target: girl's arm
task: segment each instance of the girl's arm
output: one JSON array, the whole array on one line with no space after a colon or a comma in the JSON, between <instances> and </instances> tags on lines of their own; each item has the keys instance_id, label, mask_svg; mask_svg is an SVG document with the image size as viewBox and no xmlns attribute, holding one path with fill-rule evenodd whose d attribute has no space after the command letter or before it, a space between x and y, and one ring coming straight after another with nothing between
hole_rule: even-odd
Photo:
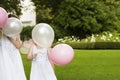
<instances>
[{"instance_id":1,"label":"girl's arm","mask_svg":"<svg viewBox=\"0 0 120 80\"><path fill-rule=\"evenodd\" d=\"M15 46L15 47L19 49L22 45L22 42L20 38L20 36L19 34L16 38L16 39L15 41L12 37L8 37L8 38Z\"/></svg>"},{"instance_id":2,"label":"girl's arm","mask_svg":"<svg viewBox=\"0 0 120 80\"><path fill-rule=\"evenodd\" d=\"M37 55L38 54L33 54L33 47L35 46L31 46L28 53L27 58L27 60L33 60L33 57L34 59Z\"/></svg>"}]
</instances>

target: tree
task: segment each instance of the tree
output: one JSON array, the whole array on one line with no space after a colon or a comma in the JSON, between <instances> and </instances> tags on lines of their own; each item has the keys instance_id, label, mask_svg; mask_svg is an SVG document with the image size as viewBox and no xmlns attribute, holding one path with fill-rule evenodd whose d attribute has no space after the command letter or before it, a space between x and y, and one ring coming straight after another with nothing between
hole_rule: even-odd
<instances>
[{"instance_id":1,"label":"tree","mask_svg":"<svg viewBox=\"0 0 120 80\"><path fill-rule=\"evenodd\" d=\"M95 33L100 33L104 31L109 31L120 30L120 22L117 16L116 17L116 12L112 11L110 7L105 5L106 4L102 1L98 0L66 0L62 2L60 6L57 14L54 18L52 24L57 27L61 28L62 32L67 32L67 34L81 37L82 38Z\"/></svg>"},{"instance_id":2,"label":"tree","mask_svg":"<svg viewBox=\"0 0 120 80\"><path fill-rule=\"evenodd\" d=\"M36 7L36 12L37 16L36 20L37 18L37 23L44 22L49 23L53 20L52 19L59 9L58 10L60 3L64 0L33 0L31 1L35 3L34 4Z\"/></svg>"},{"instance_id":3,"label":"tree","mask_svg":"<svg viewBox=\"0 0 120 80\"><path fill-rule=\"evenodd\" d=\"M33 1L36 7L36 9L41 7L42 6L43 7L44 5L44 8L51 8L52 9L52 13L53 11L55 14L58 9L61 2L65 0L32 0L32 3Z\"/></svg>"},{"instance_id":4,"label":"tree","mask_svg":"<svg viewBox=\"0 0 120 80\"><path fill-rule=\"evenodd\" d=\"M105 1L103 0L106 5L110 7L111 10L115 12L119 19L120 21L120 0L107 0Z\"/></svg>"},{"instance_id":5,"label":"tree","mask_svg":"<svg viewBox=\"0 0 120 80\"><path fill-rule=\"evenodd\" d=\"M20 5L21 0L1 0L0 2L0 6L7 10L9 13L13 13L19 16L21 13L21 6L22 8L21 3Z\"/></svg>"},{"instance_id":6,"label":"tree","mask_svg":"<svg viewBox=\"0 0 120 80\"><path fill-rule=\"evenodd\" d=\"M118 0L32 0L35 4L36 7L37 17L38 22L45 22L50 23L53 27L55 31L57 38L70 35L78 36L82 38L95 33L100 33L104 31L112 31L116 30L120 32L120 14L119 16L120 8L120 1Z\"/></svg>"}]
</instances>

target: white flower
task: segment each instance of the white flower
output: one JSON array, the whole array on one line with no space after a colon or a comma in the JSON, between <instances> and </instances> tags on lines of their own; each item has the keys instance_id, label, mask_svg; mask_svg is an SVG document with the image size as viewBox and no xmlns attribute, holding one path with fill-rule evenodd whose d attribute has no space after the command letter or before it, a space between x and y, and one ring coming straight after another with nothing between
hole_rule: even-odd
<instances>
[{"instance_id":1,"label":"white flower","mask_svg":"<svg viewBox=\"0 0 120 80\"><path fill-rule=\"evenodd\" d=\"M88 39L85 39L85 42L88 42Z\"/></svg>"},{"instance_id":2,"label":"white flower","mask_svg":"<svg viewBox=\"0 0 120 80\"><path fill-rule=\"evenodd\" d=\"M72 38L75 38L73 35Z\"/></svg>"},{"instance_id":3,"label":"white flower","mask_svg":"<svg viewBox=\"0 0 120 80\"><path fill-rule=\"evenodd\" d=\"M116 37L117 41L119 38L120 37Z\"/></svg>"},{"instance_id":4,"label":"white flower","mask_svg":"<svg viewBox=\"0 0 120 80\"><path fill-rule=\"evenodd\" d=\"M102 35L101 39L105 41L106 40L106 36L104 35Z\"/></svg>"},{"instance_id":5,"label":"white flower","mask_svg":"<svg viewBox=\"0 0 120 80\"><path fill-rule=\"evenodd\" d=\"M59 42L64 40L62 39L58 39Z\"/></svg>"},{"instance_id":6,"label":"white flower","mask_svg":"<svg viewBox=\"0 0 120 80\"><path fill-rule=\"evenodd\" d=\"M80 42L80 40L77 40L77 42Z\"/></svg>"},{"instance_id":7,"label":"white flower","mask_svg":"<svg viewBox=\"0 0 120 80\"><path fill-rule=\"evenodd\" d=\"M93 34L92 35L90 42L95 42L95 38Z\"/></svg>"},{"instance_id":8,"label":"white flower","mask_svg":"<svg viewBox=\"0 0 120 80\"><path fill-rule=\"evenodd\" d=\"M112 37L112 34L109 34L109 37Z\"/></svg>"},{"instance_id":9,"label":"white flower","mask_svg":"<svg viewBox=\"0 0 120 80\"><path fill-rule=\"evenodd\" d=\"M67 42L65 41L67 40L64 40L60 42L64 43Z\"/></svg>"}]
</instances>

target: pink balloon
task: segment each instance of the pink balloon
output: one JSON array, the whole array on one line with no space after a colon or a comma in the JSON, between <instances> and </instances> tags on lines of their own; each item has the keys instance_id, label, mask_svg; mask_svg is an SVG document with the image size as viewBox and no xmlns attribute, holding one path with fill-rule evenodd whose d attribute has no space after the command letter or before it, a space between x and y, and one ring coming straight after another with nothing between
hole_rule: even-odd
<instances>
[{"instance_id":1,"label":"pink balloon","mask_svg":"<svg viewBox=\"0 0 120 80\"><path fill-rule=\"evenodd\" d=\"M49 55L49 59L53 61L53 63L54 63L61 66L68 64L71 62L74 56L74 51L71 46L70 46L66 44L59 44L57 45L52 49L50 54Z\"/></svg>"},{"instance_id":2,"label":"pink balloon","mask_svg":"<svg viewBox=\"0 0 120 80\"><path fill-rule=\"evenodd\" d=\"M8 18L8 14L7 14L6 10L1 7L0 8L0 28L4 27L4 26L6 23Z\"/></svg>"}]
</instances>

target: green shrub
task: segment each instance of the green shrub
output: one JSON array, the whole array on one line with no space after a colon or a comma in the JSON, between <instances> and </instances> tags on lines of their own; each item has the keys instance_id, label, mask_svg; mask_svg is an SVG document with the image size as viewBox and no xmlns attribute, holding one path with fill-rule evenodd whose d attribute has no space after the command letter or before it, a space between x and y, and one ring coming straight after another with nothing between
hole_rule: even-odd
<instances>
[{"instance_id":1,"label":"green shrub","mask_svg":"<svg viewBox=\"0 0 120 80\"><path fill-rule=\"evenodd\" d=\"M31 37L33 26L25 26L27 27L23 27L23 29L21 33L21 40L24 41L30 39Z\"/></svg>"},{"instance_id":2,"label":"green shrub","mask_svg":"<svg viewBox=\"0 0 120 80\"><path fill-rule=\"evenodd\" d=\"M94 47L94 49L120 49L120 42L95 42Z\"/></svg>"},{"instance_id":3,"label":"green shrub","mask_svg":"<svg viewBox=\"0 0 120 80\"><path fill-rule=\"evenodd\" d=\"M120 42L73 42L69 43L64 43L70 45L72 48L77 49L120 49ZM59 43L55 43L51 46L53 47L58 44L61 44Z\"/></svg>"},{"instance_id":4,"label":"green shrub","mask_svg":"<svg viewBox=\"0 0 120 80\"><path fill-rule=\"evenodd\" d=\"M71 46L75 49L120 49L120 38L118 33L113 33L105 32L103 33L98 35L98 34L90 36L91 37L88 37L85 39L80 40L78 37L73 36L69 37L71 36L60 38L60 40L59 38L57 42L52 45L54 46L60 43L65 43Z\"/></svg>"},{"instance_id":5,"label":"green shrub","mask_svg":"<svg viewBox=\"0 0 120 80\"><path fill-rule=\"evenodd\" d=\"M94 45L94 43L90 42L85 43L87 42L72 42L68 43L66 42L65 44L67 44L71 46L72 48L77 49L93 49ZM59 43L55 43L51 46L53 47L58 44L61 44ZM63 44L64 44L64 43L63 43Z\"/></svg>"},{"instance_id":6,"label":"green shrub","mask_svg":"<svg viewBox=\"0 0 120 80\"><path fill-rule=\"evenodd\" d=\"M90 42L84 43L86 42L78 42L80 43L76 42L71 42L73 43L66 43L68 44L75 49L93 49L94 45L94 43Z\"/></svg>"}]
</instances>

